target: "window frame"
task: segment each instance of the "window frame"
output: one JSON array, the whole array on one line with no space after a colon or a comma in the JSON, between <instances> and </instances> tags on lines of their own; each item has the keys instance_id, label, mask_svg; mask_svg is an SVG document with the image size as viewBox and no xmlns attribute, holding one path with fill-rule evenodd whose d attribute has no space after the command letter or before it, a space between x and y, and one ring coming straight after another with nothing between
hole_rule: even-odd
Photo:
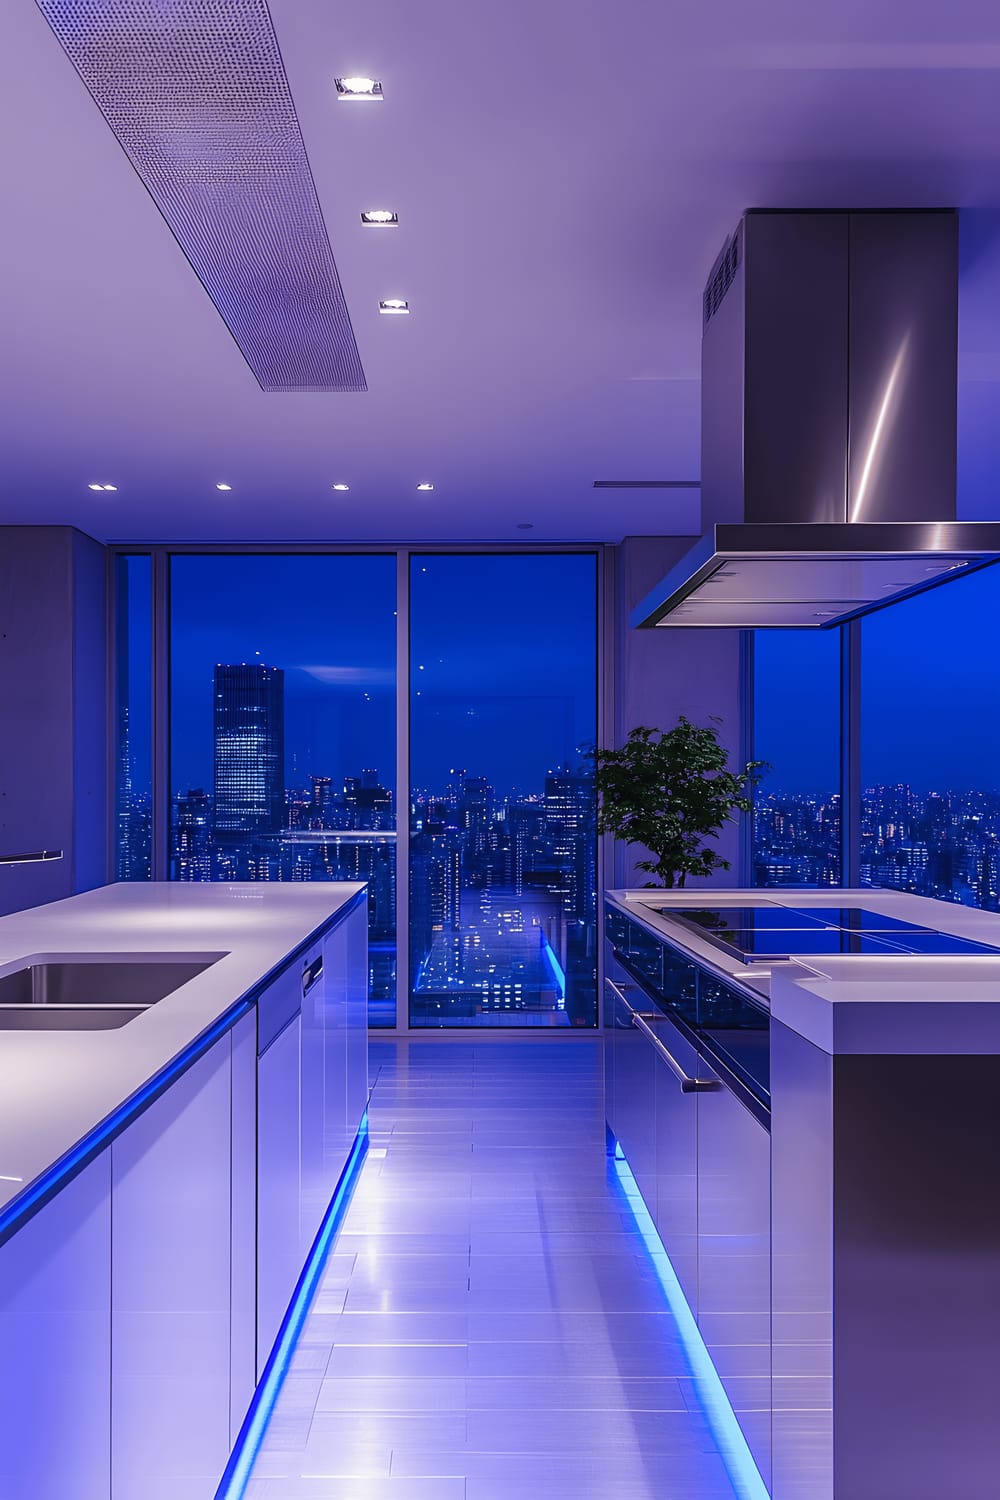
<instances>
[{"instance_id":1,"label":"window frame","mask_svg":"<svg viewBox=\"0 0 1000 1500\"><path fill-rule=\"evenodd\" d=\"M837 889L857 889L860 885L861 821L861 633L862 619L858 618L834 627L839 636L839 751L836 789L840 796L841 825L840 840L841 880ZM741 630L740 635L740 695L741 761L745 763L756 756L754 720L755 676L754 630ZM782 887L753 886L754 854L754 819L751 815L744 820L740 851L739 883L749 889L768 890Z\"/></svg>"},{"instance_id":2,"label":"window frame","mask_svg":"<svg viewBox=\"0 0 1000 1500\"><path fill-rule=\"evenodd\" d=\"M596 719L599 742L609 744L614 731L612 679L614 656L612 597L614 548L607 543L469 544L266 544L132 543L108 546L109 579L113 581L118 557L140 555L151 558L152 836L151 880L166 881L169 877L169 685L170 559L175 556L318 556L395 556L397 561L396 778L398 804L407 808L407 816L397 815L397 974L395 1026L378 1028L375 1037L422 1036L439 1040L495 1037L499 1039L592 1040L604 1031L602 997L604 984L603 891L608 887L612 853L607 837L597 839L597 974L596 1026L584 1028L450 1027L409 1026L409 787L410 615L409 582L412 559L420 556L551 555L586 554L596 557ZM117 683L118 598L112 586L108 616L108 684ZM108 700L109 778L115 775L117 702L114 690ZM116 829L111 798L107 831L107 879L115 880Z\"/></svg>"}]
</instances>

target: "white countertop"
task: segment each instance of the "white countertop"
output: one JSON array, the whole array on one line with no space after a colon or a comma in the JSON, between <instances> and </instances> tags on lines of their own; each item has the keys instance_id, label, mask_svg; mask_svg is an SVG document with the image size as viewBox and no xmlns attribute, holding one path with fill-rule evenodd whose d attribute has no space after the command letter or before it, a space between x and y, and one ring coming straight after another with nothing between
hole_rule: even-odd
<instances>
[{"instance_id":1,"label":"white countertop","mask_svg":"<svg viewBox=\"0 0 1000 1500\"><path fill-rule=\"evenodd\" d=\"M622 890L607 893L617 904L712 969L770 997L771 1015L828 1053L883 1054L942 1054L1000 1053L1000 954L941 956L796 955L795 961L783 960L745 965L649 907L665 905L698 908L725 906L782 905L802 908L835 904L853 905L959 937L1000 946L1000 915L902 892L835 887L805 890L781 887L748 889Z\"/></svg>"},{"instance_id":2,"label":"white countertop","mask_svg":"<svg viewBox=\"0 0 1000 1500\"><path fill-rule=\"evenodd\" d=\"M356 883L272 884L117 883L62 901L0 918L0 976L25 966L25 961L76 955L226 955L119 1029L92 1031L0 1031L0 1211L156 1075L365 887Z\"/></svg>"}]
</instances>

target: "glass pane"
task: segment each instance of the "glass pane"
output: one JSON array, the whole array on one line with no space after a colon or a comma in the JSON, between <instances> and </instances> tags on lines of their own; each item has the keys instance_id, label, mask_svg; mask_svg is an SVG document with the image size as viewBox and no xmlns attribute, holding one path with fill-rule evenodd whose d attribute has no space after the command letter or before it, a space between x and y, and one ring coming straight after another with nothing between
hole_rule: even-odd
<instances>
[{"instance_id":1,"label":"glass pane","mask_svg":"<svg viewBox=\"0 0 1000 1500\"><path fill-rule=\"evenodd\" d=\"M1000 738L1000 667L991 627L1000 610L1000 569L992 567L879 612L863 622L861 709L862 743L862 880L866 884L895 888L996 911L1000 909L1000 782L996 767L996 747Z\"/></svg>"},{"instance_id":2,"label":"glass pane","mask_svg":"<svg viewBox=\"0 0 1000 1500\"><path fill-rule=\"evenodd\" d=\"M413 1026L596 1025L596 849L592 779L583 753L596 736L596 557L581 555L413 557L410 586L411 674L410 1019Z\"/></svg>"},{"instance_id":3,"label":"glass pane","mask_svg":"<svg viewBox=\"0 0 1000 1500\"><path fill-rule=\"evenodd\" d=\"M754 795L752 883L757 886L826 886L840 883L840 631L763 630L754 632L754 757L770 763Z\"/></svg>"},{"instance_id":4,"label":"glass pane","mask_svg":"<svg viewBox=\"0 0 1000 1500\"><path fill-rule=\"evenodd\" d=\"M116 682L116 880L149 880L151 876L152 796L151 724L152 720L151 666L152 662L152 567L149 555L120 556L115 560Z\"/></svg>"},{"instance_id":5,"label":"glass pane","mask_svg":"<svg viewBox=\"0 0 1000 1500\"><path fill-rule=\"evenodd\" d=\"M395 556L175 556L170 571L170 877L177 880L369 881L370 1024L395 1024L395 756Z\"/></svg>"}]
</instances>

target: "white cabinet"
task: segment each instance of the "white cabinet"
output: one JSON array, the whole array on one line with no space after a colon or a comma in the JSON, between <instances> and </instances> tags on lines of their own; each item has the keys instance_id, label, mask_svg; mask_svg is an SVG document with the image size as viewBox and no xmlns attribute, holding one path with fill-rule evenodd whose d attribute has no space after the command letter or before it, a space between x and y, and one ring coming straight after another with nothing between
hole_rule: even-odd
<instances>
[{"instance_id":1,"label":"white cabinet","mask_svg":"<svg viewBox=\"0 0 1000 1500\"><path fill-rule=\"evenodd\" d=\"M366 910L361 904L330 932L286 964L242 1017L109 1142L104 1151L0 1246L0 1500L212 1500L307 1256L351 1149L367 1101Z\"/></svg>"},{"instance_id":2,"label":"white cabinet","mask_svg":"<svg viewBox=\"0 0 1000 1500\"><path fill-rule=\"evenodd\" d=\"M300 1137L301 1183L300 1214L300 1266L305 1260L329 1203L340 1164L346 1154L345 1124L346 1020L343 1006L339 1002L340 979L325 942L308 950L300 964L302 981L301 1044L301 1108Z\"/></svg>"},{"instance_id":3,"label":"white cabinet","mask_svg":"<svg viewBox=\"0 0 1000 1500\"><path fill-rule=\"evenodd\" d=\"M256 1231L257 1195L256 1125L257 1107L257 1028L255 1011L242 1018L232 1029L231 1186L231 1309L230 1354L231 1365L230 1438L234 1442L254 1392L256 1381Z\"/></svg>"},{"instance_id":4,"label":"white cabinet","mask_svg":"<svg viewBox=\"0 0 1000 1500\"><path fill-rule=\"evenodd\" d=\"M275 979L258 998L257 1213L257 1375L259 1380L302 1267L300 1215L301 1181L301 974L295 963Z\"/></svg>"},{"instance_id":5,"label":"white cabinet","mask_svg":"<svg viewBox=\"0 0 1000 1500\"><path fill-rule=\"evenodd\" d=\"M346 1142L349 1151L369 1103L368 1065L368 947L367 907L361 904L327 939L332 954L331 971L343 976L347 1036L346 1059L346 1101L347 1119ZM343 1164L342 1160L337 1172L338 1177Z\"/></svg>"},{"instance_id":6,"label":"white cabinet","mask_svg":"<svg viewBox=\"0 0 1000 1500\"><path fill-rule=\"evenodd\" d=\"M323 1120L323 1209L329 1202L350 1151L368 1103L367 1048L367 912L362 905L323 939L324 1068L326 1111Z\"/></svg>"},{"instance_id":7,"label":"white cabinet","mask_svg":"<svg viewBox=\"0 0 1000 1500\"><path fill-rule=\"evenodd\" d=\"M112 1143L112 1357L111 1408L112 1500L211 1500L230 1451L231 1255L231 1034L227 1033Z\"/></svg>"},{"instance_id":8,"label":"white cabinet","mask_svg":"<svg viewBox=\"0 0 1000 1500\"><path fill-rule=\"evenodd\" d=\"M108 1500L110 1493L108 1406L111 1371L111 1152L106 1150L0 1248L0 1493L4 1500Z\"/></svg>"},{"instance_id":9,"label":"white cabinet","mask_svg":"<svg viewBox=\"0 0 1000 1500\"><path fill-rule=\"evenodd\" d=\"M346 1162L367 1105L367 912L362 904L319 941L309 947L276 976L258 998L258 1052L257 1364L259 1379L295 1287Z\"/></svg>"}]
</instances>

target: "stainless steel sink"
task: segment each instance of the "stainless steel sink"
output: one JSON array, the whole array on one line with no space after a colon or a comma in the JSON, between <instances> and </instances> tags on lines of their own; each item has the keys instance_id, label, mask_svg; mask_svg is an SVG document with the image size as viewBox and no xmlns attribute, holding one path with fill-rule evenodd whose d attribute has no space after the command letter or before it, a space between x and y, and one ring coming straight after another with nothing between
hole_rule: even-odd
<instances>
[{"instance_id":1,"label":"stainless steel sink","mask_svg":"<svg viewBox=\"0 0 1000 1500\"><path fill-rule=\"evenodd\" d=\"M83 957L40 958L0 978L0 1030L93 1030L119 1028L211 966L222 954L143 957L139 955L106 956L101 954Z\"/></svg>"},{"instance_id":2,"label":"stainless steel sink","mask_svg":"<svg viewBox=\"0 0 1000 1500\"><path fill-rule=\"evenodd\" d=\"M25 1030L44 1031L79 1030L89 1031L119 1028L143 1013L150 1007L111 1006L107 1007L90 1007L79 1005L63 1007L32 1005L20 1006L0 1006L0 1032Z\"/></svg>"}]
</instances>

